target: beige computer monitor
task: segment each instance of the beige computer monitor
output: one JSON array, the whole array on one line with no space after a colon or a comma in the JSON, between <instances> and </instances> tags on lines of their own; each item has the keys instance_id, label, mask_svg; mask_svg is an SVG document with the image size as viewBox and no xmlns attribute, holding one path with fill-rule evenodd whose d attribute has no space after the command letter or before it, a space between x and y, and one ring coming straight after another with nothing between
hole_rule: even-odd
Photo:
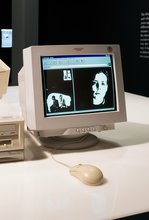
<instances>
[{"instance_id":1,"label":"beige computer monitor","mask_svg":"<svg viewBox=\"0 0 149 220\"><path fill-rule=\"evenodd\" d=\"M23 50L23 66L18 75L20 94L21 106L24 118L28 129L42 138L49 140L49 138L59 136L63 138L67 136L72 137L93 133L99 131L103 131L113 129L115 123L119 122L126 121L126 115L124 91L120 47L119 45L44 45L42 46L32 46ZM100 83L95 76L98 76L106 78L106 83L104 83L104 93L106 90L106 95L100 105L93 101L97 95L97 99L101 97L101 92L95 92L95 90L100 88ZM54 109L52 108L51 104L53 97L53 95L59 104L58 108ZM65 99L65 107L61 108L60 95ZM90 142L86 141L85 146ZM68 146L67 142L64 147ZM61 145L58 142L58 147Z\"/></svg>"}]
</instances>

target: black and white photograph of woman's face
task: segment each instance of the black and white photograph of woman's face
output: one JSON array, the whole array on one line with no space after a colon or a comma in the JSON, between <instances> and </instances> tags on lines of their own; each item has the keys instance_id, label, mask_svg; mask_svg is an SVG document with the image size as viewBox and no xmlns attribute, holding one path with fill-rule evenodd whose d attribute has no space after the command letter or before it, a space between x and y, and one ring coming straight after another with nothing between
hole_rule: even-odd
<instances>
[{"instance_id":1,"label":"black and white photograph of woman's face","mask_svg":"<svg viewBox=\"0 0 149 220\"><path fill-rule=\"evenodd\" d=\"M96 105L104 104L105 101L104 98L108 89L108 79L105 73L101 72L96 74L94 79L93 82L92 86L93 96L93 104Z\"/></svg>"}]
</instances>

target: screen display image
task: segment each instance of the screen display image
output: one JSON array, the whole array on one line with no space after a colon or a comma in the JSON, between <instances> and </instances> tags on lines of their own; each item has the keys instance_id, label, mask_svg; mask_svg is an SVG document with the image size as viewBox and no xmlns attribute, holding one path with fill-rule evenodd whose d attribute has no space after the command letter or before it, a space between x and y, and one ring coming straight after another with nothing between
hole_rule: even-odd
<instances>
[{"instance_id":1,"label":"screen display image","mask_svg":"<svg viewBox=\"0 0 149 220\"><path fill-rule=\"evenodd\" d=\"M112 55L85 55L73 56L69 55L65 56L45 56L41 57L42 78L43 84L43 91L44 107L45 117L69 114L81 114L93 112L98 112L115 111L116 109L115 83L114 76Z\"/></svg>"},{"instance_id":2,"label":"screen display image","mask_svg":"<svg viewBox=\"0 0 149 220\"><path fill-rule=\"evenodd\" d=\"M1 29L1 48L11 48L12 46L12 29Z\"/></svg>"}]
</instances>

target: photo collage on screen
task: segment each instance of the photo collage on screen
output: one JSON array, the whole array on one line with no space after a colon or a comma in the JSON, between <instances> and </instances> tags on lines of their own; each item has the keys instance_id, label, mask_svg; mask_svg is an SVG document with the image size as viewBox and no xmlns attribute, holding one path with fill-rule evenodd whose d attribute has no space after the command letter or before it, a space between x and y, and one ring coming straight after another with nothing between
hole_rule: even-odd
<instances>
[{"instance_id":1,"label":"photo collage on screen","mask_svg":"<svg viewBox=\"0 0 149 220\"><path fill-rule=\"evenodd\" d=\"M103 67L79 67L65 68L45 69L42 71L43 85L43 95L45 112L45 116L61 115L65 114L81 114L85 113L101 111L101 112L112 111L116 110L115 91L115 87L113 70L112 66L105 66Z\"/></svg>"}]
</instances>

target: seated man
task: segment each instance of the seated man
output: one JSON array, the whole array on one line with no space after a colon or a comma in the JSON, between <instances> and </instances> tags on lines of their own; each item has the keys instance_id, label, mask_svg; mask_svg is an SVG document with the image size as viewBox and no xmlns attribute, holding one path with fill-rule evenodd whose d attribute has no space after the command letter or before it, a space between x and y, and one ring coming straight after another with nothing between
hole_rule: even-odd
<instances>
[{"instance_id":1,"label":"seated man","mask_svg":"<svg viewBox=\"0 0 149 220\"><path fill-rule=\"evenodd\" d=\"M52 93L48 95L47 102L48 111L51 112L57 112L61 111L61 109L69 107L71 104L71 98L70 96L59 93Z\"/></svg>"}]
</instances>

